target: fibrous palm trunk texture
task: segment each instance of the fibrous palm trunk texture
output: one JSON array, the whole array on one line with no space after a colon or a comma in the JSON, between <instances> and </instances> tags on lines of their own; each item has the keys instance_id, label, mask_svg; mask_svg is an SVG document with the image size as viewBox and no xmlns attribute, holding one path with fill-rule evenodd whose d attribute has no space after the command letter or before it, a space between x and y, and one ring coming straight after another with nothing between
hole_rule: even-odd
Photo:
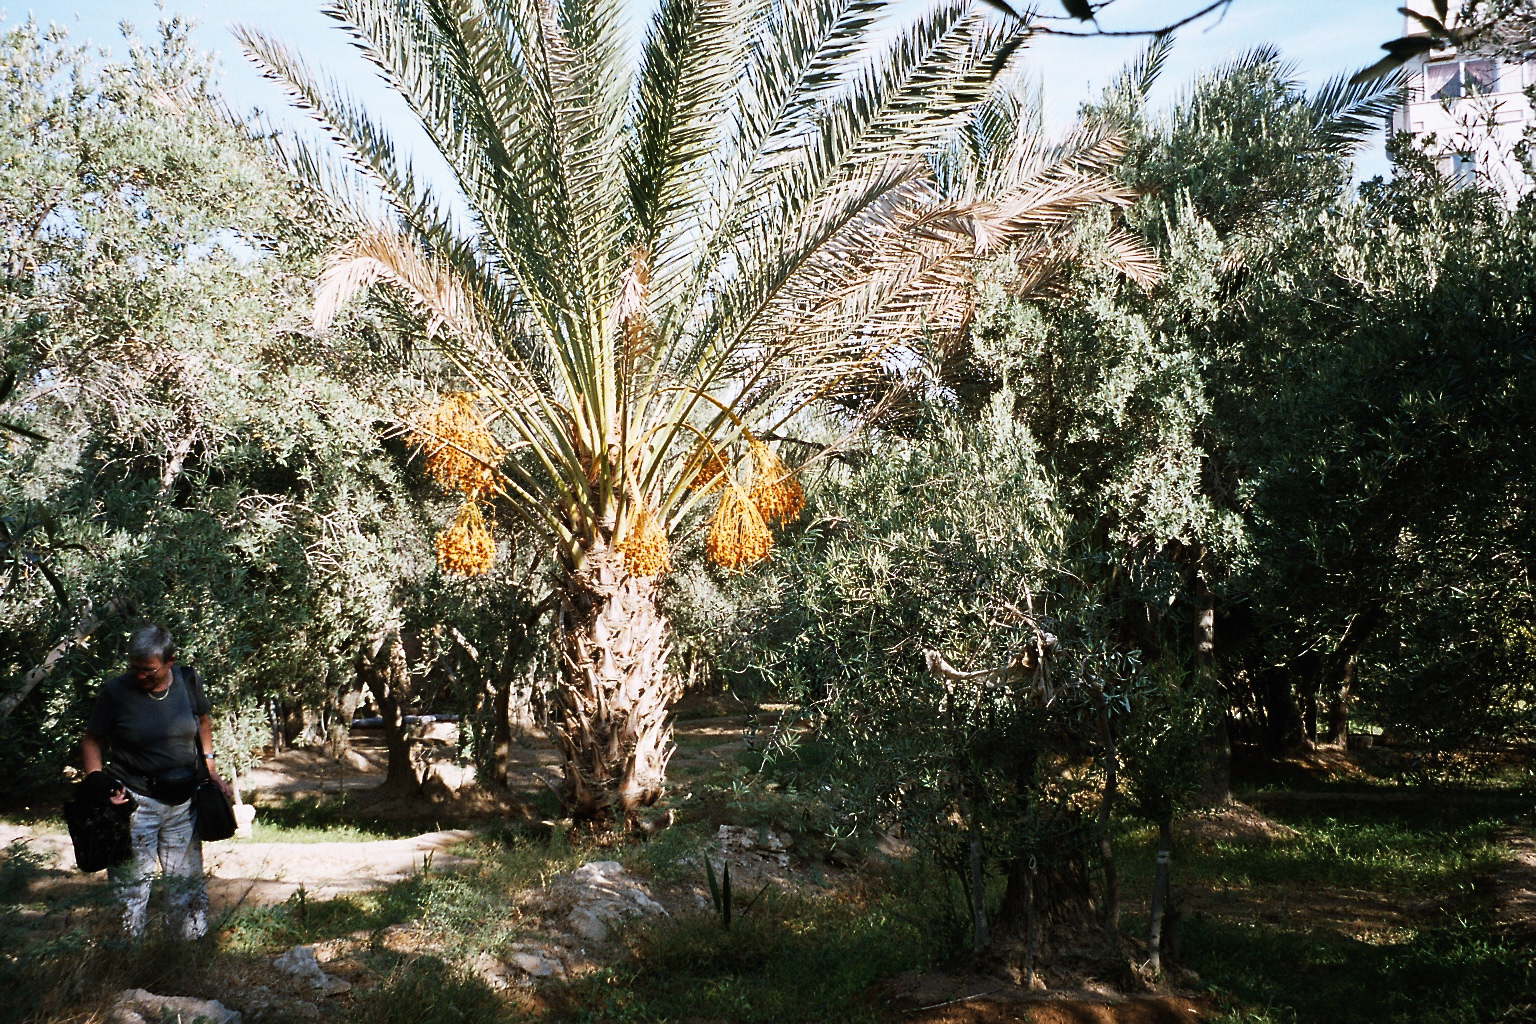
<instances>
[{"instance_id":1,"label":"fibrous palm trunk texture","mask_svg":"<svg viewBox=\"0 0 1536 1024\"><path fill-rule=\"evenodd\" d=\"M666 709L680 695L681 681L668 673L667 621L658 604L656 579L628 574L623 558L609 550L590 553L582 569L564 579L554 622L554 642L561 658L560 678L552 706L555 739L565 759L562 803L574 819L617 824L632 822L638 809L655 803L661 797L667 764L674 748Z\"/></svg>"}]
</instances>

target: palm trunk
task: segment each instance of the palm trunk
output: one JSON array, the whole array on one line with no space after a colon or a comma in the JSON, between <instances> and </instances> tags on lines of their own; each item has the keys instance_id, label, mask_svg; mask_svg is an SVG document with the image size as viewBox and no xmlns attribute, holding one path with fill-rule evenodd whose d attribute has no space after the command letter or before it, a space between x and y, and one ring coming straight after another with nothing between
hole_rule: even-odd
<instances>
[{"instance_id":1,"label":"palm trunk","mask_svg":"<svg viewBox=\"0 0 1536 1024\"><path fill-rule=\"evenodd\" d=\"M667 674L668 626L658 604L655 578L629 576L620 557L604 549L590 552L581 571L569 574L562 587L554 620L554 644L561 657L561 679L551 707L555 738L565 759L564 810L575 819L619 825L632 822L639 807L651 805L661 796L666 767L674 748L667 710L678 694L679 682Z\"/></svg>"}]
</instances>

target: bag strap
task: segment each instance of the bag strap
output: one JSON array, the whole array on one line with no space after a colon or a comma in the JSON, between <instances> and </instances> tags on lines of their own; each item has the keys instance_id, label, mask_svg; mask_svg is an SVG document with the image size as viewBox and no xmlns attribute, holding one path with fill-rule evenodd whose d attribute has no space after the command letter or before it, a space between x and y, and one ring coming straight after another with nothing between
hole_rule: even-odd
<instances>
[{"instance_id":1,"label":"bag strap","mask_svg":"<svg viewBox=\"0 0 1536 1024\"><path fill-rule=\"evenodd\" d=\"M202 746L201 737L200 719L196 711L196 704L192 691L188 685L180 665L173 665L173 671L187 697L190 711L194 720L194 742L198 754L196 770L199 774L202 781L211 781L211 775L208 770L206 757Z\"/></svg>"}]
</instances>

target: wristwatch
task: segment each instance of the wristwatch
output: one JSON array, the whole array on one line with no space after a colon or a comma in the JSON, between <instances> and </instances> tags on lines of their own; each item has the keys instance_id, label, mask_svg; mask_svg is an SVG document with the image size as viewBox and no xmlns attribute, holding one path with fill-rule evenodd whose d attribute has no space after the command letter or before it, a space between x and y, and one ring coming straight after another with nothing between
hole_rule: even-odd
<instances>
[{"instance_id":1,"label":"wristwatch","mask_svg":"<svg viewBox=\"0 0 1536 1024\"><path fill-rule=\"evenodd\" d=\"M215 760L215 755L212 753L207 753L203 754L205 760L211 761Z\"/></svg>"}]
</instances>

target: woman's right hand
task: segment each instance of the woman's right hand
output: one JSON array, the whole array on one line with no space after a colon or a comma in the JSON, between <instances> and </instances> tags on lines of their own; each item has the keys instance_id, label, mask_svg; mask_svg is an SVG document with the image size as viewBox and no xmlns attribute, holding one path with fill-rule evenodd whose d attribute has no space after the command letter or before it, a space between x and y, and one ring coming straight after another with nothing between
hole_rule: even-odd
<instances>
[{"instance_id":1,"label":"woman's right hand","mask_svg":"<svg viewBox=\"0 0 1536 1024\"><path fill-rule=\"evenodd\" d=\"M118 805L126 803L128 798L122 783L104 771L97 770L86 775L83 782L87 796L94 800L105 801Z\"/></svg>"}]
</instances>

